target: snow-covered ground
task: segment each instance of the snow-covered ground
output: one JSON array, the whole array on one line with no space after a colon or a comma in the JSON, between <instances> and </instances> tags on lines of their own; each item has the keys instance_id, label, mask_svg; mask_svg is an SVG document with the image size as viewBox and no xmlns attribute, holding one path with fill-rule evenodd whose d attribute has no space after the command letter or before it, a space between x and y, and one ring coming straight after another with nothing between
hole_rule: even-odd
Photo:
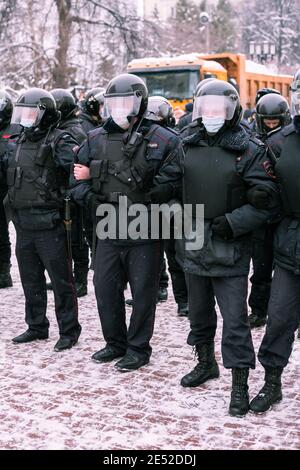
<instances>
[{"instance_id":1,"label":"snow-covered ground","mask_svg":"<svg viewBox=\"0 0 300 470\"><path fill-rule=\"evenodd\" d=\"M24 300L14 257L13 262L14 287L0 291L1 322L1 353L0 449L144 449L148 450L163 449L187 450L204 449L300 449L300 397L299 386L300 364L300 341L296 340L290 363L283 376L284 400L265 415L256 416L249 414L244 418L231 418L228 413L231 380L230 372L221 367L221 377L195 389L184 389L179 384L180 378L195 365L191 348L185 343L189 327L187 319L177 317L175 304L170 290L168 303L158 304L154 336L152 341L153 351L150 364L138 371L124 374L115 370L113 364L96 364L90 358L92 353L104 346L92 286L92 273L90 274L89 295L79 300L80 318L83 329L79 343L71 350L61 353L54 353L53 348L58 336L53 307L53 293L49 294L48 314L51 324L50 339L26 345L15 345L10 341L12 337L24 331ZM263 383L263 370L258 363L257 370L251 371L249 382L251 397L257 392ZM256 350L263 335L263 328L253 332ZM221 319L217 337L217 358L221 366L220 345Z\"/></svg>"}]
</instances>

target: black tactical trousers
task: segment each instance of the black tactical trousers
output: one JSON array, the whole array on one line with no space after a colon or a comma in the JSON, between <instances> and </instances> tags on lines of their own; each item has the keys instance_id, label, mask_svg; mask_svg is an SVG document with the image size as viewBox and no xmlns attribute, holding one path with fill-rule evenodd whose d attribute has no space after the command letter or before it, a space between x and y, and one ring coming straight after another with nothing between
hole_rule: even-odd
<instances>
[{"instance_id":1,"label":"black tactical trousers","mask_svg":"<svg viewBox=\"0 0 300 470\"><path fill-rule=\"evenodd\" d=\"M169 271L171 276L173 292L175 298L176 304L187 303L188 301L188 294L187 289L186 276L183 270L179 264L176 259L175 241L172 237L170 240L165 240L165 251L167 256L168 262Z\"/></svg>"},{"instance_id":2,"label":"black tactical trousers","mask_svg":"<svg viewBox=\"0 0 300 470\"><path fill-rule=\"evenodd\" d=\"M89 268L89 247L85 239L84 226L85 217L84 210L73 204L71 213L72 219L72 254L74 265L73 269L74 271L75 280L78 282L85 282Z\"/></svg>"},{"instance_id":3,"label":"black tactical trousers","mask_svg":"<svg viewBox=\"0 0 300 470\"><path fill-rule=\"evenodd\" d=\"M300 307L300 276L276 265L271 290L271 294L268 309L268 317L265 334L260 347L258 355L258 359L264 367L280 367L282 368L286 366L290 357L294 340L294 333L298 327Z\"/></svg>"},{"instance_id":4,"label":"black tactical trousers","mask_svg":"<svg viewBox=\"0 0 300 470\"><path fill-rule=\"evenodd\" d=\"M255 367L255 355L252 341L251 332L248 320L246 298L247 300L247 285L248 281L247 276L233 277L206 277L188 274L188 281L189 303L189 317L191 330L188 336L188 344L193 346L213 342L215 337L217 322L217 317L215 309L215 298L217 300L223 320L222 347L222 354L224 367L229 368L236 368Z\"/></svg>"},{"instance_id":5,"label":"black tactical trousers","mask_svg":"<svg viewBox=\"0 0 300 470\"><path fill-rule=\"evenodd\" d=\"M159 277L163 251L161 242L157 242L141 244L123 245L107 240L98 240L95 259L94 286L103 335L106 343L124 351L130 350L137 355L150 357L152 349L150 343L153 332ZM126 323L124 292L124 285L128 279L133 299L133 307L128 329Z\"/></svg>"},{"instance_id":6,"label":"black tactical trousers","mask_svg":"<svg viewBox=\"0 0 300 470\"><path fill-rule=\"evenodd\" d=\"M81 327L78 321L78 310L76 292L70 263L67 258L65 231L63 225L57 227L49 230L33 231L26 230L16 227L17 232L16 253L19 267L20 275L25 297L25 320L30 329L42 333L47 333L49 326L49 322L46 316L47 302L47 296L45 270L48 272L53 288L55 303L55 309L59 330L60 337L67 337L72 339L76 339L80 336Z\"/></svg>"},{"instance_id":7,"label":"black tactical trousers","mask_svg":"<svg viewBox=\"0 0 300 470\"><path fill-rule=\"evenodd\" d=\"M6 194L0 189L0 264L5 263L10 263L11 255L11 248L9 236L8 226L7 222L4 208L3 203L4 198Z\"/></svg>"},{"instance_id":8,"label":"black tactical trousers","mask_svg":"<svg viewBox=\"0 0 300 470\"><path fill-rule=\"evenodd\" d=\"M252 286L248 302L253 313L261 317L266 317L270 295L272 278L273 264L273 242L274 232L276 228L276 224L272 224L261 228L253 233L252 244L252 252L253 274L250 279Z\"/></svg>"}]
</instances>

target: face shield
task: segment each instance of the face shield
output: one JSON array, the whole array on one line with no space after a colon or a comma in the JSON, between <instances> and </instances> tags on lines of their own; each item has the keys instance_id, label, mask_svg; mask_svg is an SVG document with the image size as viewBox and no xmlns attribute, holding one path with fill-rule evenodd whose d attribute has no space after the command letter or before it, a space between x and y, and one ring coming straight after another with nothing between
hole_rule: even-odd
<instances>
[{"instance_id":1,"label":"face shield","mask_svg":"<svg viewBox=\"0 0 300 470\"><path fill-rule=\"evenodd\" d=\"M25 128L30 128L37 127L41 120L43 113L44 115L44 110L40 110L37 106L29 106L15 105L11 121L12 124L17 124Z\"/></svg>"},{"instance_id":2,"label":"face shield","mask_svg":"<svg viewBox=\"0 0 300 470\"><path fill-rule=\"evenodd\" d=\"M300 115L300 80L296 80L292 82L291 87L291 114L293 117L297 115Z\"/></svg>"},{"instance_id":3,"label":"face shield","mask_svg":"<svg viewBox=\"0 0 300 470\"><path fill-rule=\"evenodd\" d=\"M167 121L169 117L171 117L173 113L173 111L171 105L167 102L165 102L160 99L153 97L151 97L148 102L148 105L146 113L145 118L154 121Z\"/></svg>"},{"instance_id":4,"label":"face shield","mask_svg":"<svg viewBox=\"0 0 300 470\"><path fill-rule=\"evenodd\" d=\"M194 104L192 121L196 120L200 118L215 119L226 121L230 121L234 116L237 105L237 100L234 96L212 95L205 95L196 97Z\"/></svg>"},{"instance_id":5,"label":"face shield","mask_svg":"<svg viewBox=\"0 0 300 470\"><path fill-rule=\"evenodd\" d=\"M135 94L130 94L126 95L105 95L105 107L108 114L119 127L125 130L129 129L130 123L130 117L138 116L140 109L141 105L142 97Z\"/></svg>"},{"instance_id":6,"label":"face shield","mask_svg":"<svg viewBox=\"0 0 300 470\"><path fill-rule=\"evenodd\" d=\"M4 110L7 104L7 99L4 94L3 96L0 92L0 112Z\"/></svg>"},{"instance_id":7,"label":"face shield","mask_svg":"<svg viewBox=\"0 0 300 470\"><path fill-rule=\"evenodd\" d=\"M107 108L105 105L104 95L103 92L100 93L96 95L95 94L95 99L99 104L99 111L98 113L101 119L104 121L108 118L108 113Z\"/></svg>"}]
</instances>

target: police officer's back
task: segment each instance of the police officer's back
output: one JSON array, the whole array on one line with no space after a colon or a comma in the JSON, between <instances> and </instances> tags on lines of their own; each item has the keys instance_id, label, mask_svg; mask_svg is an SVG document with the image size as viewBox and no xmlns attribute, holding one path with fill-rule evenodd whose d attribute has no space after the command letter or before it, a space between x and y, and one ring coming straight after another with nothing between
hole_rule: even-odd
<instances>
[{"instance_id":1,"label":"police officer's back","mask_svg":"<svg viewBox=\"0 0 300 470\"><path fill-rule=\"evenodd\" d=\"M175 257L178 253L178 241L176 254L176 244L173 234L171 238L164 241L164 248L167 256L169 271L171 275L173 292L177 306L177 312L179 316L188 316L188 295L185 275L182 268ZM175 125L174 113L171 105L166 98L159 96L153 96L149 98L147 112L145 118L147 120L159 124L169 131L171 134L176 135L173 129ZM161 185L151 191L152 199L154 202L162 202L161 195L161 190L162 186ZM172 218L171 223L171 233L173 233L174 221ZM157 191L158 200L155 201L155 191ZM174 139L173 144L177 146L177 140ZM192 109L188 108L191 114ZM175 128L177 131L177 126Z\"/></svg>"}]
</instances>

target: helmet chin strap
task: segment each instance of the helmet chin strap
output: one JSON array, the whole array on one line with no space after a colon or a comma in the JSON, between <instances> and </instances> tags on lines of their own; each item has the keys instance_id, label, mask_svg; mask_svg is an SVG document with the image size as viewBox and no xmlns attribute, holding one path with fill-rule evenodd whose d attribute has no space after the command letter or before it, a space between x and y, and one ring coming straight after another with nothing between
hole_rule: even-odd
<instances>
[{"instance_id":1,"label":"helmet chin strap","mask_svg":"<svg viewBox=\"0 0 300 470\"><path fill-rule=\"evenodd\" d=\"M130 125L128 129L124 134L123 140L125 144L128 142L132 134L133 128L136 123L138 118L136 116L132 116L132 118L130 122ZM144 115L143 115L139 122L135 132L139 132L138 131L141 125L143 118L144 120Z\"/></svg>"}]
</instances>

